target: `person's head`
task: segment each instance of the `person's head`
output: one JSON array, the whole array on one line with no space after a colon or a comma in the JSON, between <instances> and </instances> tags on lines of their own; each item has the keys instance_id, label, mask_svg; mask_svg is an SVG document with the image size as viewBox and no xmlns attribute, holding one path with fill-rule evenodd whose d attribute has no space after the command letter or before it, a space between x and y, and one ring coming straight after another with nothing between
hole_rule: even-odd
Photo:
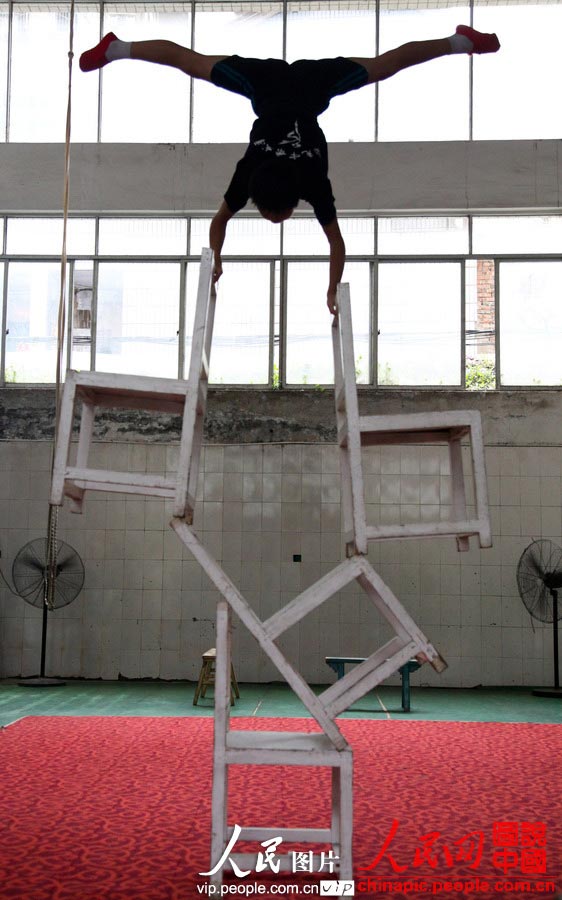
<instances>
[{"instance_id":1,"label":"person's head","mask_svg":"<svg viewBox=\"0 0 562 900\"><path fill-rule=\"evenodd\" d=\"M250 198L264 218L275 223L279 223L289 218L292 214L299 201L299 189L296 168L292 163L284 159L274 158L265 162L256 169L250 179L249 186Z\"/></svg>"}]
</instances>

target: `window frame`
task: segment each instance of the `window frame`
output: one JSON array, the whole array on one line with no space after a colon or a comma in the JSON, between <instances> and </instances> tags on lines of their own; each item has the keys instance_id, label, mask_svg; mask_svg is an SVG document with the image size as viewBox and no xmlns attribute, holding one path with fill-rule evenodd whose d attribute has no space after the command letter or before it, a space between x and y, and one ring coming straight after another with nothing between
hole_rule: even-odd
<instances>
[{"instance_id":1,"label":"window frame","mask_svg":"<svg viewBox=\"0 0 562 900\"><path fill-rule=\"evenodd\" d=\"M374 253L348 254L348 260L369 264L370 306L369 383L358 385L359 390L469 390L466 386L466 261L471 260L489 260L494 262L494 333L496 386L493 390L553 390L557 385L502 385L501 378L500 291L499 269L502 262L523 262L562 261L562 253L520 253L512 254L472 253L472 223L477 216L469 215L469 252L464 255L378 255L378 220L389 215L362 216L374 220ZM378 347L378 269L381 262L453 262L461 265L460 385L380 385L377 379ZM81 213L74 218L91 218L95 220L95 245L93 254L68 254L69 286L72 282L76 262L91 262L93 267L93 285L90 364L95 360L98 317L97 302L99 262L164 262L180 264L179 292L178 378L184 377L187 360L184 353L186 326L185 291L187 264L197 264L200 257L191 253L191 223L195 219L209 216L131 215L86 216ZM284 254L282 233L279 253L266 255L233 254L223 257L224 262L257 262L269 265L269 321L268 382L259 385L241 384L213 384L213 388L262 389L282 388L289 390L302 390L303 384L288 384L286 380L287 328L287 269L292 262L328 262L328 254L314 255ZM99 253L99 224L104 218L177 219L187 221L187 246L184 254L140 256ZM22 213L0 215L3 233L0 261L3 265L2 300L2 322L6 323L8 296L8 281L10 264L16 262L60 262L60 256L51 254L7 253L9 220L30 218L61 219L53 214ZM9 388L32 385L27 382L7 382L5 378L6 352L6 327L4 323L0 345L0 386ZM72 348L72 326L67 289L66 348L66 364L70 365ZM330 326L326 310L326 329ZM52 383L45 383L37 386L48 387ZM434 217L443 218L443 211Z\"/></svg>"}]
</instances>

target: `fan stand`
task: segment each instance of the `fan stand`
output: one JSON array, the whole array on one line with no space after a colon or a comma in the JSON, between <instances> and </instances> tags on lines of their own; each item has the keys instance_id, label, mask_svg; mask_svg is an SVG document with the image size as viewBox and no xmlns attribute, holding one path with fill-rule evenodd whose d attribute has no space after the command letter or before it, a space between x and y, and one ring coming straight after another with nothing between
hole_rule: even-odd
<instances>
[{"instance_id":1,"label":"fan stand","mask_svg":"<svg viewBox=\"0 0 562 900\"><path fill-rule=\"evenodd\" d=\"M43 605L42 632L41 653L40 672L40 676L31 678L18 682L18 686L29 687L35 687L39 688L46 687L66 686L66 681L55 678L45 677L46 646L48 609L45 601Z\"/></svg>"},{"instance_id":2,"label":"fan stand","mask_svg":"<svg viewBox=\"0 0 562 900\"><path fill-rule=\"evenodd\" d=\"M553 631L554 663L554 687L550 688L541 688L533 690L532 695L541 697L562 699L562 690L560 686L559 669L559 655L558 632L558 593L556 589L551 588L550 591L553 602Z\"/></svg>"}]
</instances>

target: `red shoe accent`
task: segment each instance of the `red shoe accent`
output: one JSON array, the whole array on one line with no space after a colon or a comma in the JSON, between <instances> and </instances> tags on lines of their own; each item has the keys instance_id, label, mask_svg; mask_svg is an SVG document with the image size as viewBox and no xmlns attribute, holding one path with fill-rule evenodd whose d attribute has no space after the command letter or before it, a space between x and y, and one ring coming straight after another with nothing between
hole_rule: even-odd
<instances>
[{"instance_id":1,"label":"red shoe accent","mask_svg":"<svg viewBox=\"0 0 562 900\"><path fill-rule=\"evenodd\" d=\"M108 61L105 55L107 49L112 42L118 39L114 33L107 33L95 47L85 52L80 56L79 63L80 69L84 72L92 71L101 68L106 65Z\"/></svg>"},{"instance_id":2,"label":"red shoe accent","mask_svg":"<svg viewBox=\"0 0 562 900\"><path fill-rule=\"evenodd\" d=\"M460 25L456 29L456 33L466 37L473 43L473 50L470 52L480 54L497 52L500 48L500 43L495 33L491 34L480 32L468 26Z\"/></svg>"}]
</instances>

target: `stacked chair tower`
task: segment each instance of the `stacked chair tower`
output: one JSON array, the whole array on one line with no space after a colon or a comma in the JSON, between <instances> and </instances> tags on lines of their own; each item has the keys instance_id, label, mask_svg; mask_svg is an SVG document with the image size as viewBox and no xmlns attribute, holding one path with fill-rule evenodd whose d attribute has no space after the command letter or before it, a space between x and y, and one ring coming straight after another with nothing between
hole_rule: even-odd
<instances>
[{"instance_id":1,"label":"stacked chair tower","mask_svg":"<svg viewBox=\"0 0 562 900\"><path fill-rule=\"evenodd\" d=\"M51 503L60 506L68 496L72 512L81 512L84 495L87 490L144 494L173 500L172 527L218 590L215 675L215 704L210 872L224 855L235 830L228 817L228 779L230 765L328 766L331 770L331 821L318 828L277 828L274 823L243 824L239 840L260 842L276 837L299 844L329 844L339 863L339 878L352 879L353 789L353 754L336 721L337 716L412 658L429 663L440 673L447 665L367 559L368 543L395 538L413 538L453 535L460 551L468 549L468 537L477 535L481 547L491 546L482 435L479 413L465 412L361 417L358 411L349 286L341 284L338 294L338 315L332 325L336 412L347 558L263 622L198 537L193 521L207 392L216 294L212 282L213 259L211 250L202 251L188 380L180 380L100 373L67 372L63 396L53 472ZM276 640L293 625L355 580L392 629L394 636L346 675L317 696L281 650ZM440 442L449 446L453 498L449 520L398 526L370 526L366 523L361 452L362 445ZM231 618L234 611L319 725L318 733L231 730ZM182 430L177 473L168 476L99 470L88 465L97 408L145 409L182 415ZM477 513L468 519L460 441L470 437ZM83 402L75 465L70 465L72 431L76 401ZM256 856L232 852L229 858L242 866L251 866ZM291 856L281 853L281 869L290 869ZM211 874L212 883L221 884L222 869Z\"/></svg>"}]
</instances>

